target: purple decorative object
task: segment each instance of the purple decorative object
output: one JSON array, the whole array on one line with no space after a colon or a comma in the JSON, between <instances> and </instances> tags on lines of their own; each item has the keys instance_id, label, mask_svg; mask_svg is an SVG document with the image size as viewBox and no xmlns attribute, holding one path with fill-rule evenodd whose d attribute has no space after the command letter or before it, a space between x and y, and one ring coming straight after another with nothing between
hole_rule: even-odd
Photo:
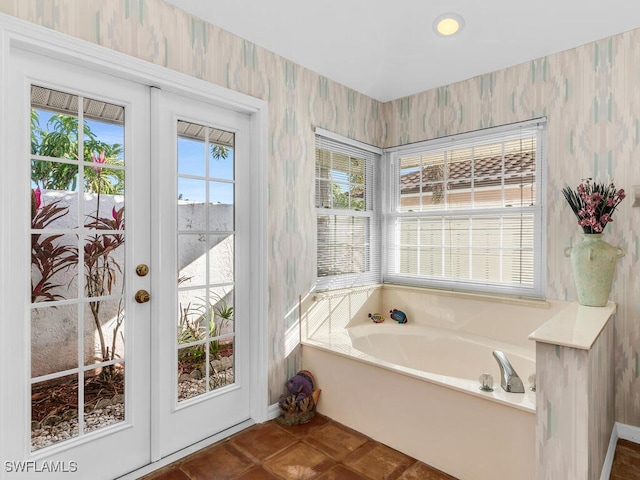
<instances>
[{"instance_id":1,"label":"purple decorative object","mask_svg":"<svg viewBox=\"0 0 640 480\"><path fill-rule=\"evenodd\" d=\"M296 396L296 402L299 402L312 395L314 390L314 384L312 375L307 370L301 370L287 381L285 385L289 396ZM280 402L282 405L287 396L281 395L279 404Z\"/></svg>"},{"instance_id":2,"label":"purple decorative object","mask_svg":"<svg viewBox=\"0 0 640 480\"><path fill-rule=\"evenodd\" d=\"M401 324L407 323L408 319L405 313L397 309L390 310L390 314L391 318Z\"/></svg>"},{"instance_id":3,"label":"purple decorative object","mask_svg":"<svg viewBox=\"0 0 640 480\"><path fill-rule=\"evenodd\" d=\"M296 425L309 422L315 415L315 408L318 402L320 390L315 387L315 381L313 375L308 370L300 370L297 374L290 378L286 383L287 394L281 395L279 401L280 415L277 420L284 425Z\"/></svg>"}]
</instances>

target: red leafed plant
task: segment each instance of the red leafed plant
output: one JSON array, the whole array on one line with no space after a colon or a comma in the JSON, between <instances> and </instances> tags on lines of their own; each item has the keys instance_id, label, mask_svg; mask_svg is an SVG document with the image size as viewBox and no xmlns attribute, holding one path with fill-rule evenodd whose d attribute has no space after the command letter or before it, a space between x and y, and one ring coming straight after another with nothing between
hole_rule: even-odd
<instances>
[{"instance_id":1,"label":"red leafed plant","mask_svg":"<svg viewBox=\"0 0 640 480\"><path fill-rule=\"evenodd\" d=\"M56 274L77 265L77 247L64 245L56 241L64 235L60 234L46 235L42 233L31 233L31 244L32 248L31 259L32 266L39 272L40 279L34 284L34 281L37 276L31 275L32 293L31 299L32 303L43 301L52 301L65 298L61 295L54 292L56 288L63 286L53 280ZM58 205L60 201L55 201L47 205L42 205L40 188L31 191L31 225L33 230L43 230L56 220L68 214L68 207Z\"/></svg>"},{"instance_id":2,"label":"red leafed plant","mask_svg":"<svg viewBox=\"0 0 640 480\"><path fill-rule=\"evenodd\" d=\"M78 266L78 251L76 246L63 244L59 240L64 234L46 234L43 230L69 213L68 207L59 205L60 201L54 201L46 205L42 204L41 190L31 190L31 226L34 231L41 230L31 235L32 248L31 259L32 265L40 274L32 274L32 303L64 300L65 296L55 291L65 285L55 281L55 275L70 268ZM111 294L117 282L118 274L122 275L122 269L114 257L115 251L124 244L124 232L89 235L84 245L83 259L85 275L85 292L87 297L96 299L88 302L100 341L101 355L100 361L109 361L115 359L115 346L117 334L124 321L122 299L119 303L116 320L113 330L112 346L108 346L104 335L100 312L103 301L98 298ZM93 215L84 227L103 231L124 231L124 206L118 210L114 206L110 219Z\"/></svg>"},{"instance_id":3,"label":"red leafed plant","mask_svg":"<svg viewBox=\"0 0 640 480\"><path fill-rule=\"evenodd\" d=\"M88 237L84 247L85 285L87 297L96 299L110 294L117 281L118 274L122 275L122 269L113 256L116 250L124 244L124 234L96 234ZM113 328L113 335L111 348L106 344L100 315L100 311L103 300L89 301L89 305L100 341L101 353L101 361L114 360L117 335L124 319L122 299L119 301L115 324ZM92 229L109 231L124 230L124 206L118 210L114 207L111 213L111 218L100 217L96 215L91 217L92 221L84 226ZM112 372L112 365L103 370L104 375Z\"/></svg>"}]
</instances>

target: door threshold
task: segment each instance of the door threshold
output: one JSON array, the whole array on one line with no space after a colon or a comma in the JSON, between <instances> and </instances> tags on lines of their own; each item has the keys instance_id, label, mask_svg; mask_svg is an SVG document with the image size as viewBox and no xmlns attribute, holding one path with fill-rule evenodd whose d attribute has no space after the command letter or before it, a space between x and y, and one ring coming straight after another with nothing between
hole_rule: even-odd
<instances>
[{"instance_id":1,"label":"door threshold","mask_svg":"<svg viewBox=\"0 0 640 480\"><path fill-rule=\"evenodd\" d=\"M256 423L252 418L235 425L194 444L182 449L159 460L117 478L117 480L134 480L167 466L186 457L191 454L227 438L243 430L252 426Z\"/></svg>"}]
</instances>

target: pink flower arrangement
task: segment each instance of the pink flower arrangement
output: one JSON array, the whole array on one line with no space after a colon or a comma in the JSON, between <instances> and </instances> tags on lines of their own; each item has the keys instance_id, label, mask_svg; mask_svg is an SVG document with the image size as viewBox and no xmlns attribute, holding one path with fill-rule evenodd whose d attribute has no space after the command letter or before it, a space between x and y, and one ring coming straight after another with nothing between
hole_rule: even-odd
<instances>
[{"instance_id":1,"label":"pink flower arrangement","mask_svg":"<svg viewBox=\"0 0 640 480\"><path fill-rule=\"evenodd\" d=\"M576 190L566 187L561 191L578 219L578 224L583 228L583 232L587 234L602 233L606 225L613 221L612 215L619 204L625 197L626 195L623 189L616 190L614 183L595 182L590 178L584 180L578 186Z\"/></svg>"}]
</instances>

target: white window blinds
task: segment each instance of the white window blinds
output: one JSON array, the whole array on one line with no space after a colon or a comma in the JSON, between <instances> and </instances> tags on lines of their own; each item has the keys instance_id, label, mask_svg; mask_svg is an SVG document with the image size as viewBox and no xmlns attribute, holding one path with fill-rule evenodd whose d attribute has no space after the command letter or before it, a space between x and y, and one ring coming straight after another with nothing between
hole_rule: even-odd
<instances>
[{"instance_id":1,"label":"white window blinds","mask_svg":"<svg viewBox=\"0 0 640 480\"><path fill-rule=\"evenodd\" d=\"M390 165L388 207L385 217L386 236L385 281L457 289L539 296L544 294L544 257L543 185L545 146L545 119L449 137L393 149Z\"/></svg>"},{"instance_id":2,"label":"white window blinds","mask_svg":"<svg viewBox=\"0 0 640 480\"><path fill-rule=\"evenodd\" d=\"M379 211L376 192L377 169L380 156L378 149L317 129L316 135L315 180L315 202L317 222L317 289L339 288L379 282L381 277L380 268Z\"/></svg>"}]
</instances>

